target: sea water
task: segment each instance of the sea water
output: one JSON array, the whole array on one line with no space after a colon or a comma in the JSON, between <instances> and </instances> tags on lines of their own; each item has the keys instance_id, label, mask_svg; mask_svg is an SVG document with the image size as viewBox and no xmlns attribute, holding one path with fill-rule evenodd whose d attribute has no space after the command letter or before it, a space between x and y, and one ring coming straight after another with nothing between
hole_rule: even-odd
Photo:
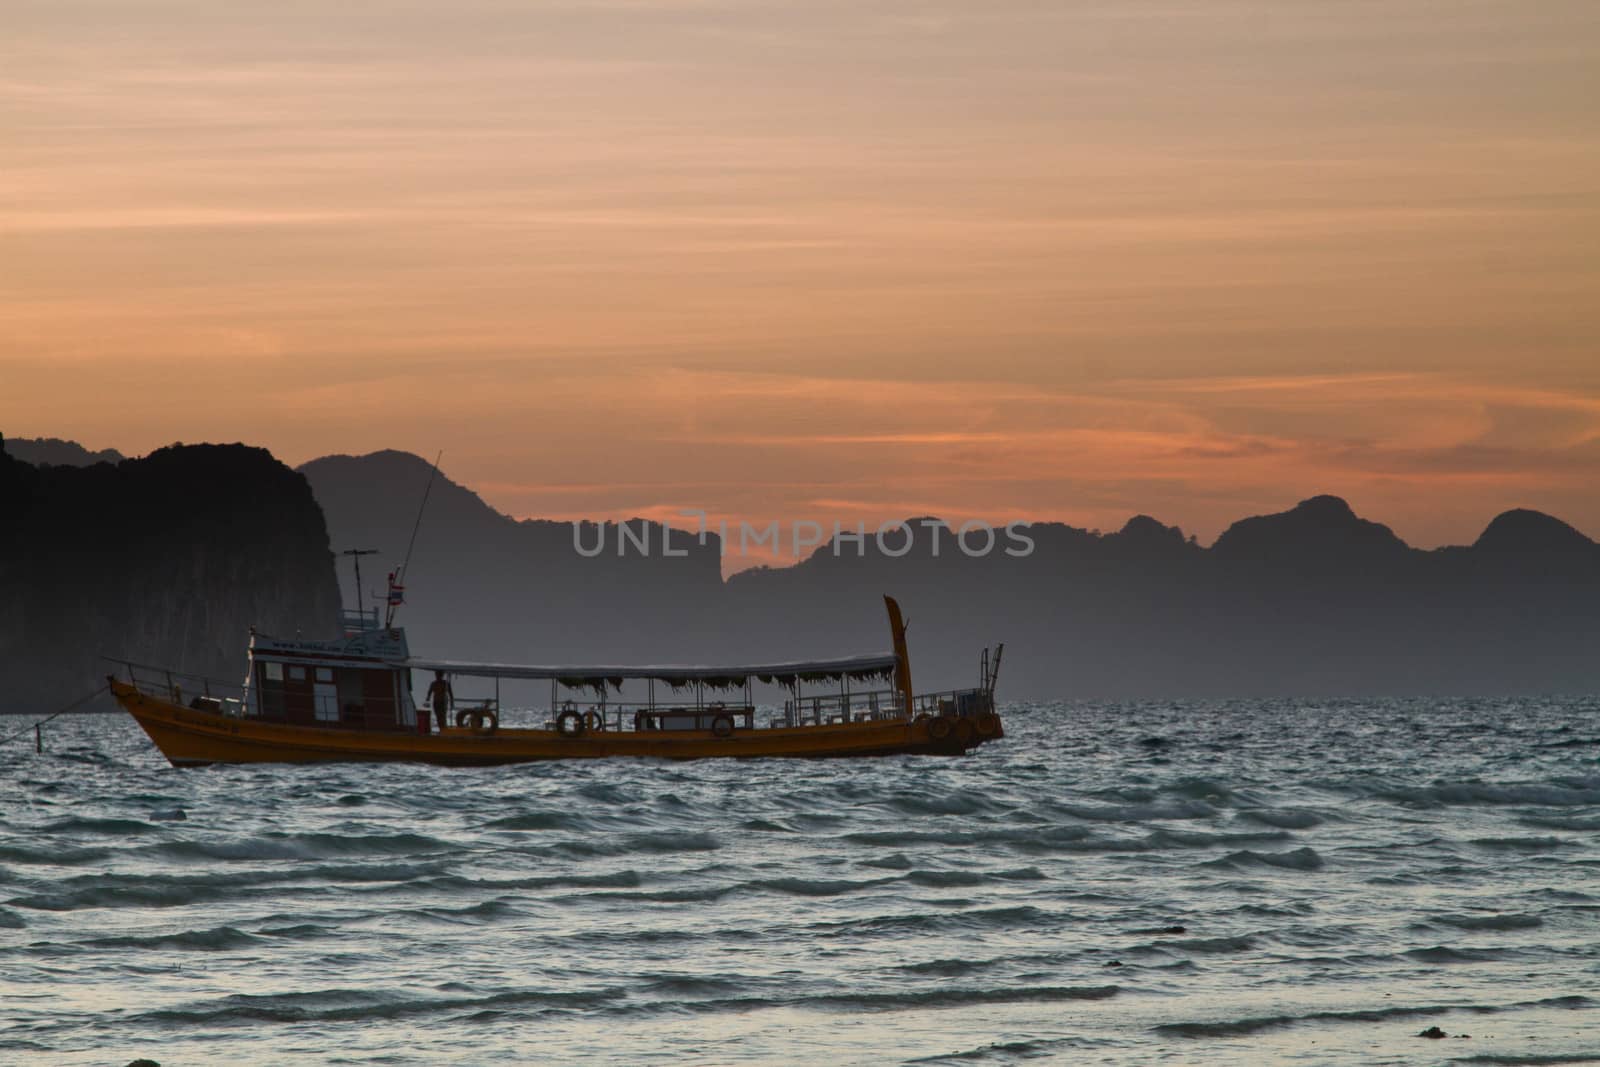
<instances>
[{"instance_id":1,"label":"sea water","mask_svg":"<svg viewBox=\"0 0 1600 1067\"><path fill-rule=\"evenodd\" d=\"M38 755L29 736L0 750L0 1062L17 1064L430 1063L996 1063L1027 1059L1071 1063L1399 1063L1558 1064L1600 1060L1600 701L1537 699L1312 703L1014 704L1003 707L1009 737L964 758L912 757L838 761L568 762L486 769L345 765L170 768L126 717L92 716L51 722Z\"/></svg>"}]
</instances>

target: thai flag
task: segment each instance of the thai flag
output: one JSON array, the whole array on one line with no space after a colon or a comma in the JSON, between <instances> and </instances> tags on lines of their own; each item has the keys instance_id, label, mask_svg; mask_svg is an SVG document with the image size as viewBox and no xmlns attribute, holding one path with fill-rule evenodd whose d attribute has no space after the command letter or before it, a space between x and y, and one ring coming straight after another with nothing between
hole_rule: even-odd
<instances>
[{"instance_id":1,"label":"thai flag","mask_svg":"<svg viewBox=\"0 0 1600 1067\"><path fill-rule=\"evenodd\" d=\"M404 586L396 583L392 574L389 580L387 604L392 607L401 606L404 602Z\"/></svg>"}]
</instances>

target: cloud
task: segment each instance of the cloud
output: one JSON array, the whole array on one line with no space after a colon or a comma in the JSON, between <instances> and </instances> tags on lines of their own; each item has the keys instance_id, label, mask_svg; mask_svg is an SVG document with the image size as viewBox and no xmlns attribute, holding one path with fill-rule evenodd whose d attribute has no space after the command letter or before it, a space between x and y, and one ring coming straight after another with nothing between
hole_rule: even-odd
<instances>
[{"instance_id":1,"label":"cloud","mask_svg":"<svg viewBox=\"0 0 1600 1067\"><path fill-rule=\"evenodd\" d=\"M448 450L457 472L518 514L597 514L698 505L724 515L825 517L828 508L1054 517L1107 528L1145 510L1205 534L1244 511L1282 506L1314 486L1342 491L1422 543L1462 536L1514 496L1600 526L1592 451L1600 393L1592 177L1600 163L1591 87L1597 26L1583 3L1470 7L1442 20L1434 2L1331 6L1228 2L932 3L912 11L830 0L811 5L684 0L534 3L197 5L95 1L20 5L9 17L0 127L9 151L0 182L0 422L15 432L79 436L133 451L179 437L253 438L292 458L389 446Z\"/></svg>"}]
</instances>

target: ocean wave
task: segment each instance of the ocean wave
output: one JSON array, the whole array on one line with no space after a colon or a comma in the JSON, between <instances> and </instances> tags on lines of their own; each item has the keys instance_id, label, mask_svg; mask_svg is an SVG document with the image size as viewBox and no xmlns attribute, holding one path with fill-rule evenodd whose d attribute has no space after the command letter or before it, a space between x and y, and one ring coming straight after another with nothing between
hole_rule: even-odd
<instances>
[{"instance_id":1,"label":"ocean wave","mask_svg":"<svg viewBox=\"0 0 1600 1067\"><path fill-rule=\"evenodd\" d=\"M1393 1019L1434 1016L1460 1012L1485 1015L1536 1007L1575 1009L1590 1007L1593 1002L1580 994L1498 1005L1474 1004L1440 1004L1421 1006L1404 1006L1342 1011L1322 1011L1299 1014L1286 1014L1227 1020L1162 1024L1152 1028L1155 1033L1194 1038L1247 1036L1254 1033L1306 1023L1378 1023Z\"/></svg>"},{"instance_id":2,"label":"ocean wave","mask_svg":"<svg viewBox=\"0 0 1600 1067\"><path fill-rule=\"evenodd\" d=\"M953 912L882 915L808 924L804 928L825 937L889 936L958 929L1026 929L1040 926L1051 914L1030 904L1007 907L977 908Z\"/></svg>"},{"instance_id":3,"label":"ocean wave","mask_svg":"<svg viewBox=\"0 0 1600 1067\"><path fill-rule=\"evenodd\" d=\"M383 991L341 989L265 995L237 994L183 1008L161 1009L136 1014L129 1019L131 1023L158 1027L239 1025L257 1022L316 1023L384 1021L449 1012L481 1011L486 1008L553 1009L596 1008L615 1003L627 993L622 987L593 990L547 990L506 992L480 997L414 997Z\"/></svg>"},{"instance_id":4,"label":"ocean wave","mask_svg":"<svg viewBox=\"0 0 1600 1067\"><path fill-rule=\"evenodd\" d=\"M1223 857L1205 862L1205 866L1220 866L1236 868L1263 867L1302 871L1314 871L1322 868L1324 864L1321 856L1309 846L1279 853L1265 853L1247 849L1232 852Z\"/></svg>"},{"instance_id":5,"label":"ocean wave","mask_svg":"<svg viewBox=\"0 0 1600 1067\"><path fill-rule=\"evenodd\" d=\"M912 870L903 877L913 884L934 888L961 887L973 887L997 882L1036 881L1045 880L1047 876L1036 867L1030 867L993 871L978 871Z\"/></svg>"},{"instance_id":6,"label":"ocean wave","mask_svg":"<svg viewBox=\"0 0 1600 1067\"><path fill-rule=\"evenodd\" d=\"M983 989L979 988L947 987L923 991L899 993L848 993L821 995L792 999L785 1002L787 1006L874 1012L931 1008L957 1008L1009 1003L1047 1003L1106 1000L1118 995L1123 990L1117 985L1079 986L1050 986Z\"/></svg>"},{"instance_id":7,"label":"ocean wave","mask_svg":"<svg viewBox=\"0 0 1600 1067\"><path fill-rule=\"evenodd\" d=\"M1536 1053L1480 1053L1451 1059L1451 1063L1501 1065L1505 1067L1555 1067L1559 1065L1600 1063L1600 1051L1589 1052L1540 1054Z\"/></svg>"},{"instance_id":8,"label":"ocean wave","mask_svg":"<svg viewBox=\"0 0 1600 1067\"><path fill-rule=\"evenodd\" d=\"M120 837L158 832L163 832L166 828L144 821L124 818L71 816L45 824L39 828L40 832L54 834L82 834Z\"/></svg>"},{"instance_id":9,"label":"ocean wave","mask_svg":"<svg viewBox=\"0 0 1600 1067\"><path fill-rule=\"evenodd\" d=\"M1062 813L1074 818L1098 822L1131 822L1136 823L1173 820L1193 820L1215 818L1219 813L1217 808L1202 800L1177 800L1173 801L1095 806L1076 804L1057 804Z\"/></svg>"},{"instance_id":10,"label":"ocean wave","mask_svg":"<svg viewBox=\"0 0 1600 1067\"><path fill-rule=\"evenodd\" d=\"M1587 784L1573 786L1551 783L1494 784L1474 782L1436 784L1424 787L1411 787L1390 783L1373 790L1372 795L1419 806L1478 805L1530 805L1546 807L1568 807L1600 804L1600 788Z\"/></svg>"},{"instance_id":11,"label":"ocean wave","mask_svg":"<svg viewBox=\"0 0 1600 1067\"><path fill-rule=\"evenodd\" d=\"M659 1002L638 1002L622 1007L612 1005L609 1013L632 1015L648 1015L662 1012L703 1014L742 1013L771 1009L802 1010L849 1014L958 1009L1004 1004L1056 1003L1109 1000L1123 991L1116 985L1090 986L1030 986L986 988L946 986L931 989L889 993L858 991L807 995L775 996L754 995Z\"/></svg>"},{"instance_id":12,"label":"ocean wave","mask_svg":"<svg viewBox=\"0 0 1600 1067\"><path fill-rule=\"evenodd\" d=\"M492 820L484 824L485 829L527 831L560 830L582 830L593 826L592 821L588 816L572 811L542 811L524 813Z\"/></svg>"},{"instance_id":13,"label":"ocean wave","mask_svg":"<svg viewBox=\"0 0 1600 1067\"><path fill-rule=\"evenodd\" d=\"M604 853L614 855L634 853L663 854L714 851L722 847L721 839L710 833L701 831L657 831L627 835L618 841L610 842L600 850Z\"/></svg>"},{"instance_id":14,"label":"ocean wave","mask_svg":"<svg viewBox=\"0 0 1600 1067\"><path fill-rule=\"evenodd\" d=\"M587 873L575 872L560 874L502 878L491 877L475 878L449 873L440 874L420 880L418 884L433 889L455 893L468 892L500 892L511 890L632 888L643 884L644 879L639 872L630 868L616 871Z\"/></svg>"},{"instance_id":15,"label":"ocean wave","mask_svg":"<svg viewBox=\"0 0 1600 1067\"><path fill-rule=\"evenodd\" d=\"M1233 832L1211 832L1162 828L1151 832L1144 840L1153 849L1174 847L1195 848L1204 848L1257 843L1278 842L1292 839L1294 835L1284 830Z\"/></svg>"},{"instance_id":16,"label":"ocean wave","mask_svg":"<svg viewBox=\"0 0 1600 1067\"><path fill-rule=\"evenodd\" d=\"M786 877L758 880L745 883L747 887L783 894L808 897L834 897L899 881L896 876L862 880Z\"/></svg>"},{"instance_id":17,"label":"ocean wave","mask_svg":"<svg viewBox=\"0 0 1600 1067\"><path fill-rule=\"evenodd\" d=\"M560 902L577 904L589 899L604 899L673 904L711 903L722 899L736 891L740 887L732 885L668 888L631 892L617 892L571 895L559 898Z\"/></svg>"},{"instance_id":18,"label":"ocean wave","mask_svg":"<svg viewBox=\"0 0 1600 1067\"><path fill-rule=\"evenodd\" d=\"M864 859L858 862L863 866L881 869L906 871L915 867L912 859L903 852L897 852L889 855Z\"/></svg>"},{"instance_id":19,"label":"ocean wave","mask_svg":"<svg viewBox=\"0 0 1600 1067\"><path fill-rule=\"evenodd\" d=\"M605 782L590 782L576 788L573 792L578 796L605 806L625 805L638 802L644 798L625 787ZM683 803L679 799L669 794L664 793L652 798L656 803L677 804Z\"/></svg>"},{"instance_id":20,"label":"ocean wave","mask_svg":"<svg viewBox=\"0 0 1600 1067\"><path fill-rule=\"evenodd\" d=\"M1211 954L1230 954L1250 951L1255 948L1255 939L1249 935L1210 937L1159 941L1153 943L1153 947L1175 949L1186 953Z\"/></svg>"},{"instance_id":21,"label":"ocean wave","mask_svg":"<svg viewBox=\"0 0 1600 1067\"><path fill-rule=\"evenodd\" d=\"M1311 1012L1303 1014L1284 1014L1212 1021L1181 1022L1161 1024L1152 1028L1155 1033L1186 1038L1222 1038L1246 1036L1265 1031L1308 1023L1340 1023L1349 1022L1376 1023L1394 1019L1440 1015L1459 1010L1495 1010L1468 1005L1431 1005L1427 1006L1402 1006L1365 1010Z\"/></svg>"},{"instance_id":22,"label":"ocean wave","mask_svg":"<svg viewBox=\"0 0 1600 1067\"><path fill-rule=\"evenodd\" d=\"M1536 828L1582 832L1600 831L1600 816L1570 816L1526 814L1518 817L1518 823Z\"/></svg>"},{"instance_id":23,"label":"ocean wave","mask_svg":"<svg viewBox=\"0 0 1600 1067\"><path fill-rule=\"evenodd\" d=\"M635 996L641 1000L646 997L698 998L708 1000L725 997L730 994L747 991L754 985L760 984L743 975L701 975L676 973L660 974L646 974L637 975L638 984L634 990Z\"/></svg>"},{"instance_id":24,"label":"ocean wave","mask_svg":"<svg viewBox=\"0 0 1600 1067\"><path fill-rule=\"evenodd\" d=\"M1008 806L997 802L991 797L981 792L956 790L942 793L899 793L885 799L883 803L892 810L915 816L967 816L1008 810Z\"/></svg>"},{"instance_id":25,"label":"ocean wave","mask_svg":"<svg viewBox=\"0 0 1600 1067\"><path fill-rule=\"evenodd\" d=\"M1444 914L1432 916L1431 921L1470 931L1497 930L1522 930L1536 928L1543 925L1543 920L1536 915L1513 913L1506 914L1482 915Z\"/></svg>"},{"instance_id":26,"label":"ocean wave","mask_svg":"<svg viewBox=\"0 0 1600 1067\"><path fill-rule=\"evenodd\" d=\"M1487 837L1470 839L1470 844L1481 848L1503 850L1538 852L1566 847L1573 843L1565 839L1554 837Z\"/></svg>"},{"instance_id":27,"label":"ocean wave","mask_svg":"<svg viewBox=\"0 0 1600 1067\"><path fill-rule=\"evenodd\" d=\"M408 833L394 834L268 833L258 837L227 839L185 839L141 846L141 852L151 855L180 860L216 860L229 861L331 859L366 856L392 856L421 857L461 850L459 846L428 836Z\"/></svg>"},{"instance_id":28,"label":"ocean wave","mask_svg":"<svg viewBox=\"0 0 1600 1067\"><path fill-rule=\"evenodd\" d=\"M852 844L884 848L943 846L962 848L1004 847L1017 851L1040 854L1058 851L1125 851L1146 849L1151 846L1142 841L1096 838L1092 829L1076 826L1039 826L1020 829L981 828L946 830L886 830L864 831L842 835L840 839Z\"/></svg>"},{"instance_id":29,"label":"ocean wave","mask_svg":"<svg viewBox=\"0 0 1600 1067\"><path fill-rule=\"evenodd\" d=\"M250 949L263 943L262 938L230 926L219 926L206 929L137 936L88 938L75 943L80 947L103 949L168 950L172 949L214 951Z\"/></svg>"},{"instance_id":30,"label":"ocean wave","mask_svg":"<svg viewBox=\"0 0 1600 1067\"><path fill-rule=\"evenodd\" d=\"M1438 946L1406 950L1403 954L1407 958L1432 964L1460 964L1502 960L1519 955L1511 949Z\"/></svg>"},{"instance_id":31,"label":"ocean wave","mask_svg":"<svg viewBox=\"0 0 1600 1067\"><path fill-rule=\"evenodd\" d=\"M1111 1043L1082 1037L1040 1038L1010 1041L1000 1041L959 1051L930 1055L907 1060L907 1064L931 1065L993 1062L1012 1063L1022 1060L1056 1056L1069 1050L1089 1050L1107 1047Z\"/></svg>"},{"instance_id":32,"label":"ocean wave","mask_svg":"<svg viewBox=\"0 0 1600 1067\"><path fill-rule=\"evenodd\" d=\"M0 862L27 865L54 866L78 866L101 862L114 854L111 849L95 847L66 848L54 849L46 847L34 847L10 845L0 845Z\"/></svg>"},{"instance_id":33,"label":"ocean wave","mask_svg":"<svg viewBox=\"0 0 1600 1067\"><path fill-rule=\"evenodd\" d=\"M344 936L346 931L335 927L314 923L299 923L287 926L262 926L255 932L263 937L294 941L313 940Z\"/></svg>"},{"instance_id":34,"label":"ocean wave","mask_svg":"<svg viewBox=\"0 0 1600 1067\"><path fill-rule=\"evenodd\" d=\"M1237 817L1244 820L1258 822L1265 825L1287 829L1308 829L1322 825L1326 820L1324 816L1313 811L1301 809L1281 809L1259 808L1238 811Z\"/></svg>"},{"instance_id":35,"label":"ocean wave","mask_svg":"<svg viewBox=\"0 0 1600 1067\"><path fill-rule=\"evenodd\" d=\"M963 977L991 970L1009 961L1002 959L988 959L958 958L956 959L940 959L897 965L894 970L908 974L950 978Z\"/></svg>"},{"instance_id":36,"label":"ocean wave","mask_svg":"<svg viewBox=\"0 0 1600 1067\"><path fill-rule=\"evenodd\" d=\"M452 921L463 919L485 919L496 920L526 914L504 899L493 899L454 908L437 906L419 909L417 913L433 918L442 918Z\"/></svg>"},{"instance_id":37,"label":"ocean wave","mask_svg":"<svg viewBox=\"0 0 1600 1067\"><path fill-rule=\"evenodd\" d=\"M202 875L101 875L81 876L61 881L51 890L14 897L9 902L12 906L44 911L70 911L85 908L151 907L164 908L225 900L242 895L258 896L289 883L368 883L409 882L438 872L438 864L400 864L336 865L314 864L287 868L277 868Z\"/></svg>"}]
</instances>

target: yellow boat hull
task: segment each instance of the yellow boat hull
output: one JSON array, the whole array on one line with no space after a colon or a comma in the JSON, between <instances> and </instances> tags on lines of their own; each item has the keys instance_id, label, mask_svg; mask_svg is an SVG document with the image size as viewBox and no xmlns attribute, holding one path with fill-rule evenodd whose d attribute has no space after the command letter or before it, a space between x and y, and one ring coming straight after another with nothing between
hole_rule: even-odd
<instances>
[{"instance_id":1,"label":"yellow boat hull","mask_svg":"<svg viewBox=\"0 0 1600 1067\"><path fill-rule=\"evenodd\" d=\"M1004 735L997 716L988 724L993 732L982 736L970 720L899 719L741 730L720 738L709 730L592 732L573 738L553 730L505 727L486 732L462 728L424 734L395 731L364 731L274 723L189 708L158 698L126 682L111 680L111 692L173 766L191 766L217 763L420 762L443 765L490 765L558 759L628 757L670 759L882 756L900 754L957 755Z\"/></svg>"}]
</instances>

